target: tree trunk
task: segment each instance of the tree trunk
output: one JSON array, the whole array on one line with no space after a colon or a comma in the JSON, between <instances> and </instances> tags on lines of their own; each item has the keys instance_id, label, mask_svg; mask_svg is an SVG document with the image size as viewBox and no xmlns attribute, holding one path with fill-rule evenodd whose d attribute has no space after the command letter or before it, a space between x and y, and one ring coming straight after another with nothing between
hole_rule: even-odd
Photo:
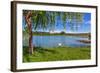
<instances>
[{"instance_id":1,"label":"tree trunk","mask_svg":"<svg viewBox=\"0 0 100 73\"><path fill-rule=\"evenodd\" d=\"M33 54L33 46L32 39L33 41L32 34L32 27L30 25L29 32L29 54Z\"/></svg>"},{"instance_id":2,"label":"tree trunk","mask_svg":"<svg viewBox=\"0 0 100 73\"><path fill-rule=\"evenodd\" d=\"M33 54L33 46L32 39L33 41L32 36L32 22L31 18L32 14L31 11L27 11L29 12L26 14L26 22L28 27L29 33L29 54Z\"/></svg>"}]
</instances>

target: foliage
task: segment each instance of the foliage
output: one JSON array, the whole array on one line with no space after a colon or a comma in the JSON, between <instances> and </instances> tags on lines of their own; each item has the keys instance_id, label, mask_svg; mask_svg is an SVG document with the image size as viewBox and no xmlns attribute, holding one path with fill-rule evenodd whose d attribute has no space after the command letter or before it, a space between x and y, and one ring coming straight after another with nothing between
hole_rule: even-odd
<instances>
[{"instance_id":1,"label":"foliage","mask_svg":"<svg viewBox=\"0 0 100 73\"><path fill-rule=\"evenodd\" d=\"M70 28L73 29L75 24L77 27L79 23L80 24L81 24L83 19L83 13L75 12L62 12L48 11L39 11L34 10L30 11L32 12L32 19L33 29L35 30L41 28L44 30L48 28L48 29L53 30L55 29L55 25L57 17L59 17L62 22L62 24L61 24L64 28L65 31L66 29L66 23L69 23L70 24ZM29 10L23 10L23 16L25 16ZM27 26L26 29L27 31ZM74 20L74 24L73 22Z\"/></svg>"},{"instance_id":2,"label":"foliage","mask_svg":"<svg viewBox=\"0 0 100 73\"><path fill-rule=\"evenodd\" d=\"M66 21L67 21L71 24L71 28L73 28L73 24L79 24L77 23L82 22L82 15L83 17L82 13L70 12L62 12L48 11L44 11L30 10L23 10L23 17L25 20L26 24L27 24L25 28L24 28L27 33L29 33L29 52L32 54L33 53L32 48L33 50L32 39L32 30L43 29L44 30L48 28L48 29L53 30L55 29L55 24L57 19L57 15L60 19L61 22L62 20L62 24L61 24L64 28L66 32ZM74 22L76 23L73 23L73 21L74 19L75 21Z\"/></svg>"}]
</instances>

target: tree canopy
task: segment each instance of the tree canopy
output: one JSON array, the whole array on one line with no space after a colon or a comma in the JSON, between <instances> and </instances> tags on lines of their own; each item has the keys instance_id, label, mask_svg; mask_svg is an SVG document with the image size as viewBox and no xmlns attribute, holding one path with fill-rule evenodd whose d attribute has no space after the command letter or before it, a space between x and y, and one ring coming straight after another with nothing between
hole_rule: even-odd
<instances>
[{"instance_id":1,"label":"tree canopy","mask_svg":"<svg viewBox=\"0 0 100 73\"><path fill-rule=\"evenodd\" d=\"M75 12L63 12L49 11L44 11L30 10L32 13L32 18L31 16L32 24L32 28L35 30L40 28L44 29L48 29L49 27L50 30L54 30L55 26L55 23L57 19L57 17L59 17L61 22L62 22L62 26L63 26L65 30L66 28L66 23L69 23L70 24L70 28L73 29L74 27L73 28L74 25L77 26L82 23L83 19L83 13ZM23 10L23 16L25 16L29 10Z\"/></svg>"}]
</instances>

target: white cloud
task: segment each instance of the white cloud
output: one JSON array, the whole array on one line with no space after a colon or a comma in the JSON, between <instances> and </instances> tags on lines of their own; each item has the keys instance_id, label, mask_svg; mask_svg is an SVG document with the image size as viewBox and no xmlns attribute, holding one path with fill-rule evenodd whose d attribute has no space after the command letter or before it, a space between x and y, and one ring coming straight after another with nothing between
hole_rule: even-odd
<instances>
[{"instance_id":1,"label":"white cloud","mask_svg":"<svg viewBox=\"0 0 100 73\"><path fill-rule=\"evenodd\" d=\"M86 24L91 24L91 20L85 21L85 19L83 23Z\"/></svg>"}]
</instances>

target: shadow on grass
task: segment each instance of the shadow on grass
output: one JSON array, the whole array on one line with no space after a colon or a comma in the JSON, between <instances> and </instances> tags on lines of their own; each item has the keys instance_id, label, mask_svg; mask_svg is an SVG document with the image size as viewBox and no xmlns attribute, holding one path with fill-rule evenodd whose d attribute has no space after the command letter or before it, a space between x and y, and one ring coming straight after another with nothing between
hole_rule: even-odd
<instances>
[{"instance_id":1,"label":"shadow on grass","mask_svg":"<svg viewBox=\"0 0 100 73\"><path fill-rule=\"evenodd\" d=\"M29 47L25 46L23 48L23 62L36 62L45 61L49 61L53 60L51 61L62 60L70 60L85 59L90 59L91 57L91 53L90 55L91 49L90 50L91 47L90 46L84 47L62 47L48 48L38 47L34 47L34 53L31 55L28 53Z\"/></svg>"},{"instance_id":2,"label":"shadow on grass","mask_svg":"<svg viewBox=\"0 0 100 73\"><path fill-rule=\"evenodd\" d=\"M40 53L50 52L51 53L56 53L56 51L51 49L45 49L41 47L36 47L35 46L34 51L36 51Z\"/></svg>"},{"instance_id":3,"label":"shadow on grass","mask_svg":"<svg viewBox=\"0 0 100 73\"><path fill-rule=\"evenodd\" d=\"M27 61L25 62L31 62L31 58L34 57L38 56L37 53L44 57L47 53L49 53L53 54L57 53L55 50L43 48L41 47L34 47L34 51L33 49L34 53L35 54L30 55L28 51L29 49L29 47L25 46L23 48L23 62Z\"/></svg>"},{"instance_id":4,"label":"shadow on grass","mask_svg":"<svg viewBox=\"0 0 100 73\"><path fill-rule=\"evenodd\" d=\"M34 51L33 49L34 52L38 52L42 54L44 54L46 52L53 53L51 54L57 53L55 50L43 48L41 47L34 47ZM25 46L23 48L23 55L29 54L28 53L29 47Z\"/></svg>"}]
</instances>

